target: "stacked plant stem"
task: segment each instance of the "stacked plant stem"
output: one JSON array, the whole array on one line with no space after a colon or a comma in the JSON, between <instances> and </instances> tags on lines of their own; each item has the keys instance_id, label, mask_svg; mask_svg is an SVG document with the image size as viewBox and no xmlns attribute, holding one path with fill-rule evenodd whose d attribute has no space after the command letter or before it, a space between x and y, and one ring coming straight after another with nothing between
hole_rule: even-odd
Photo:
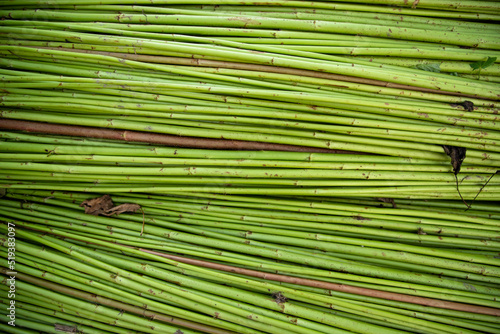
<instances>
[{"instance_id":1,"label":"stacked plant stem","mask_svg":"<svg viewBox=\"0 0 500 334\"><path fill-rule=\"evenodd\" d=\"M28 192L9 189L7 196L0 200L3 220L16 224L18 287L21 293L43 300L53 300L57 311L64 313L66 309L96 309L88 300L126 311L117 316L106 307L102 309L103 321L96 315L96 321L149 333L149 328L140 328L142 322L160 331L166 318L175 317L166 330L189 332L183 327L210 332L218 332L212 328L195 327L201 324L236 332L360 332L498 332L499 260L494 257L499 252L497 214L490 218L485 217L498 210L480 206L467 215L454 214L452 208L427 209L424 201L397 202L398 208L381 207L374 201L326 200L298 198L237 196L182 192L160 195L111 194L114 202L141 204L141 212L109 218L85 214L78 204L94 194L38 190ZM30 312L43 313L29 309L38 303L29 299L21 299L30 320ZM154 317L155 321L137 319L136 313ZM76 319L57 313L71 325ZM60 322L49 318L44 323ZM132 329L130 321L138 326Z\"/></svg>"},{"instance_id":2,"label":"stacked plant stem","mask_svg":"<svg viewBox=\"0 0 500 334\"><path fill-rule=\"evenodd\" d=\"M498 1L394 0L302 2L274 0L258 3L253 1L79 0L0 0L0 178L1 264L2 278L0 303L10 304L8 277L16 270L16 327L0 322L1 332L166 333L500 333L500 207L500 126L498 122L500 87L500 7ZM8 263L9 227L15 226L16 244L15 269ZM93 207L105 198L122 205L109 210Z\"/></svg>"}]
</instances>

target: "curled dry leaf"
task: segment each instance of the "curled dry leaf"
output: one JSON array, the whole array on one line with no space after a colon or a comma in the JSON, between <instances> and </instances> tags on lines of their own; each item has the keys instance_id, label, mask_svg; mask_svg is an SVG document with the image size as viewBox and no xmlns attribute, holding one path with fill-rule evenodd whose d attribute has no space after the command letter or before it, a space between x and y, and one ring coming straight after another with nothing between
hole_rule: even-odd
<instances>
[{"instance_id":1,"label":"curled dry leaf","mask_svg":"<svg viewBox=\"0 0 500 334\"><path fill-rule=\"evenodd\" d=\"M80 207L84 207L85 208L85 212L86 214L95 215L100 215L105 213L112 208L113 208L114 205L110 196L109 195L105 195L103 196L83 201L80 205Z\"/></svg>"},{"instance_id":2,"label":"curled dry leaf","mask_svg":"<svg viewBox=\"0 0 500 334\"><path fill-rule=\"evenodd\" d=\"M445 145L443 145L444 150L447 155L450 156L452 165L455 174L456 176L459 172L461 168L462 163L464 160L466 156L466 148L453 146Z\"/></svg>"},{"instance_id":3,"label":"curled dry leaf","mask_svg":"<svg viewBox=\"0 0 500 334\"><path fill-rule=\"evenodd\" d=\"M116 214L117 215L124 213L134 213L141 209L140 205L136 204L126 203L116 206L114 206L112 199L108 194L103 196L83 201L80 206L85 208L85 214L96 215L111 216Z\"/></svg>"}]
</instances>

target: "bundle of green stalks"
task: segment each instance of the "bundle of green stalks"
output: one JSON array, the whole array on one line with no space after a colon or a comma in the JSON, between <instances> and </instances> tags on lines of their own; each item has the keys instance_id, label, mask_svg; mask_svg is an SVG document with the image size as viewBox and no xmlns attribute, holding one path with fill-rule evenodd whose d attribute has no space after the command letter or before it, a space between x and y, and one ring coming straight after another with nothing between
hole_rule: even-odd
<instances>
[{"instance_id":1,"label":"bundle of green stalks","mask_svg":"<svg viewBox=\"0 0 500 334\"><path fill-rule=\"evenodd\" d=\"M175 135L286 144L443 161L447 158L441 145L459 146L467 149L467 162L484 166L500 166L499 128L496 102L473 99L475 105L485 105L472 111L463 111L464 98L451 96L449 103L383 96L370 92L354 93L346 88L327 90L298 86L288 81L289 76L279 74L280 82L264 81L202 71L198 68L183 68L133 61L137 65L162 69L166 66L168 71L193 74L211 78L201 80L179 74L165 75L154 70L132 71L127 69L128 60L121 63L116 57L23 47L0 46L9 55L35 57L29 60L4 58L0 63L9 69L3 70L0 115L5 118L62 124L72 124L76 118L79 125L159 133ZM66 52L73 55L66 62L51 64L44 61L55 61ZM115 59L120 66L108 66L99 64L101 59ZM69 64L88 57L98 64ZM263 72L246 71L252 76L268 76ZM241 70L228 70L234 75L241 75ZM421 93L443 99L444 95ZM33 73L43 69L51 74ZM363 85L376 90L380 87Z\"/></svg>"},{"instance_id":2,"label":"bundle of green stalks","mask_svg":"<svg viewBox=\"0 0 500 334\"><path fill-rule=\"evenodd\" d=\"M500 1L408 0L271 1L135 0L0 0L0 255L1 332L18 333L309 333L500 333L500 174L500 98ZM15 298L15 327L5 321ZM98 206L110 199L119 206L105 208Z\"/></svg>"},{"instance_id":3,"label":"bundle of green stalks","mask_svg":"<svg viewBox=\"0 0 500 334\"><path fill-rule=\"evenodd\" d=\"M496 64L500 41L497 25L489 22L497 18L494 13L498 6L495 2L455 5L450 18L437 18L444 12L443 4L418 3L418 9L404 9L400 15L384 13L392 8L371 4L272 2L266 7L239 1L237 7L226 1L210 6L159 1L133 1L130 5L116 2L68 1L16 1L15 6L0 3L0 33L1 117L5 118L71 125L75 118L80 125L150 132L184 136L275 143L441 161L448 159L441 145L455 146L467 149L466 164L496 167L500 165L498 110L499 85L493 81L500 71ZM388 57L389 64L378 63L373 59L352 58L353 52L334 54L321 48L345 49L354 44L376 51L362 55ZM472 77L463 77L440 73L440 64L427 64L434 54L456 63L460 59L465 62L446 68ZM409 48L426 59L415 59L401 48ZM467 16L468 12L478 12L474 20Z\"/></svg>"},{"instance_id":4,"label":"bundle of green stalks","mask_svg":"<svg viewBox=\"0 0 500 334\"><path fill-rule=\"evenodd\" d=\"M19 325L25 328L53 332L62 326L85 333L199 333L408 333L500 333L499 290L500 272L498 229L500 212L497 207L482 204L464 216L446 202L433 202L434 208L423 201L397 201L397 208L388 208L370 200L321 200L304 197L267 197L219 195L181 191L167 195L148 195L124 193L111 193L116 204L134 203L141 205L141 212L108 217L85 214L79 204L99 194L51 191L19 191L10 189L0 201L4 232L15 225L16 245L16 302ZM6 259L8 240L3 238L1 267L4 275L10 271ZM4 280L1 302L8 304L8 281Z\"/></svg>"}]
</instances>

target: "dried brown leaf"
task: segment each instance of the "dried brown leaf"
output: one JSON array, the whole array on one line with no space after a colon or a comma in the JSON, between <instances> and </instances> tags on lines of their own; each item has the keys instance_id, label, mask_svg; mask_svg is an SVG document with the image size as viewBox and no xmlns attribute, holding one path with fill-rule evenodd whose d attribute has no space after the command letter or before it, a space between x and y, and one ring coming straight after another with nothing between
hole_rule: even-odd
<instances>
[{"instance_id":1,"label":"dried brown leaf","mask_svg":"<svg viewBox=\"0 0 500 334\"><path fill-rule=\"evenodd\" d=\"M107 211L111 209L114 205L110 196L108 195L103 195L103 196L83 201L80 205L80 207L84 207L85 209L85 213L87 214L94 215L98 215L106 213Z\"/></svg>"},{"instance_id":2,"label":"dried brown leaf","mask_svg":"<svg viewBox=\"0 0 500 334\"><path fill-rule=\"evenodd\" d=\"M80 206L85 208L85 213L92 215L100 215L107 216L118 215L124 213L134 213L141 209L140 205L136 204L126 203L116 206L115 207L110 195L107 194L100 197L87 200L83 201Z\"/></svg>"},{"instance_id":3,"label":"dried brown leaf","mask_svg":"<svg viewBox=\"0 0 500 334\"><path fill-rule=\"evenodd\" d=\"M461 168L462 163L464 160L466 156L466 148L447 145L443 145L443 148L446 154L451 157L451 162L454 172L456 176L459 172Z\"/></svg>"}]
</instances>

